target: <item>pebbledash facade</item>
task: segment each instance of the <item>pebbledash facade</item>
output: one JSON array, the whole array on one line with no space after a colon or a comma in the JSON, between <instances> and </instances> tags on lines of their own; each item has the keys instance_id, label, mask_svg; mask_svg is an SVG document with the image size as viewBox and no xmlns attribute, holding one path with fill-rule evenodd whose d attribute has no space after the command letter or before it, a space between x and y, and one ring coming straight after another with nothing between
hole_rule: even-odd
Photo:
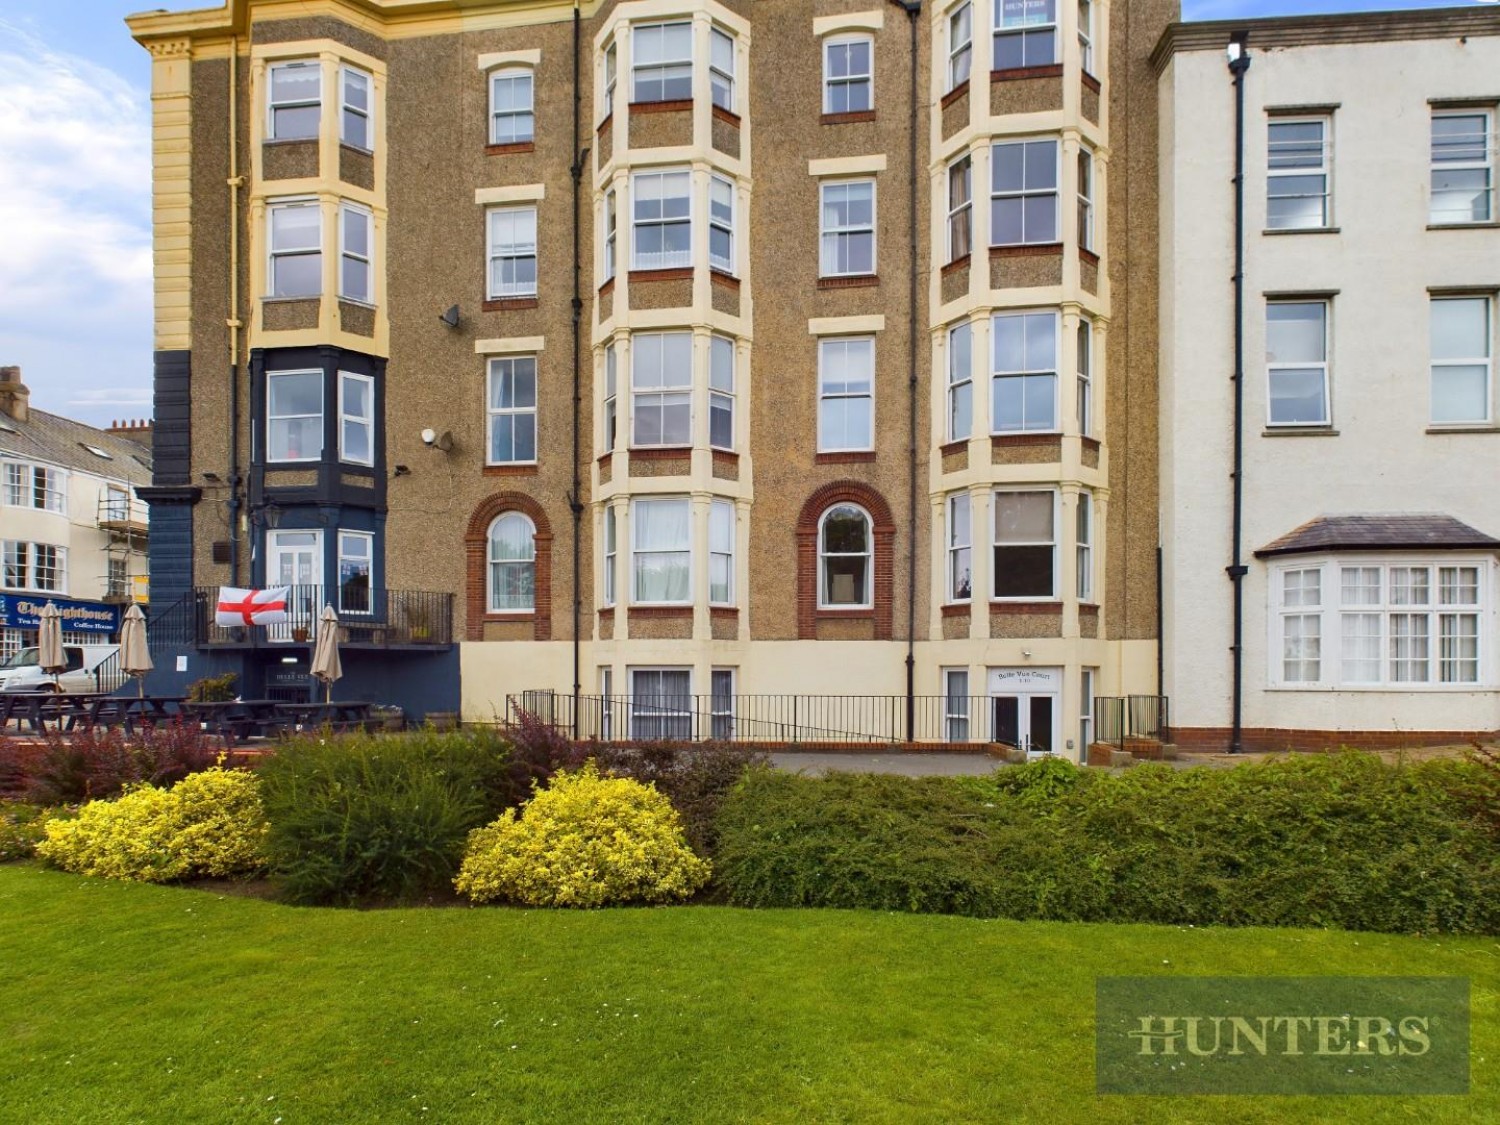
<instances>
[{"instance_id":1,"label":"pebbledash facade","mask_svg":"<svg viewBox=\"0 0 1500 1125\"><path fill-rule=\"evenodd\" d=\"M154 57L158 413L151 538L155 634L187 658L180 680L233 668L249 692L294 690L309 654L298 625L330 602L348 628L342 693L491 720L515 698L575 720L586 735L895 736L931 742L1008 741L1078 757L1095 734L1095 700L1171 696L1177 721L1222 741L1227 719L1227 387L1232 101L1219 29L1211 52L1183 29L1174 0L972 0L956 3L633 0L578 5L471 0L231 0L223 9L131 17L132 31ZM1417 432L1405 447L1409 474L1399 504L1354 499L1376 473L1362 464L1333 508L1273 477L1247 469L1247 542L1257 548L1328 512L1419 511L1497 530L1466 467L1492 438ZM1391 700L1406 729L1453 729L1453 691L1355 696L1340 715L1333 690L1265 693L1248 647L1246 727L1367 728L1358 699ZM1395 209L1371 203L1371 229L1281 241L1347 290L1395 267L1377 266ZM223 631L208 623L217 586L293 585L288 626ZM1410 97L1483 98L1485 43L1432 68L1434 89ZM1463 692L1466 730L1496 728L1493 653L1479 640L1482 682ZM1267 446L1291 452L1348 442L1383 467L1395 430ZM1483 245L1463 282L1448 243L1432 244L1442 284L1481 292ZM1482 587L1479 628L1493 638L1494 550L1470 546ZM1458 15L1437 13L1394 27L1400 52ZM1405 193L1426 195L1418 153ZM1313 266L1290 271L1303 296Z\"/></svg>"}]
</instances>

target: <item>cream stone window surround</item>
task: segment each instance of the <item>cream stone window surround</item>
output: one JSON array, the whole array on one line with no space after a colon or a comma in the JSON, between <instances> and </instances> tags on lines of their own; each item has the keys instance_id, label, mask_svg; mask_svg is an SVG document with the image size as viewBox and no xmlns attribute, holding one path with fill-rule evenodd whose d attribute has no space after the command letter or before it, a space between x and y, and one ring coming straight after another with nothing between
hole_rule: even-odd
<instances>
[{"instance_id":1,"label":"cream stone window surround","mask_svg":"<svg viewBox=\"0 0 1500 1125\"><path fill-rule=\"evenodd\" d=\"M542 352L546 337L538 336L518 337L483 339L475 340L474 352L479 355L501 355Z\"/></svg>"}]
</instances>

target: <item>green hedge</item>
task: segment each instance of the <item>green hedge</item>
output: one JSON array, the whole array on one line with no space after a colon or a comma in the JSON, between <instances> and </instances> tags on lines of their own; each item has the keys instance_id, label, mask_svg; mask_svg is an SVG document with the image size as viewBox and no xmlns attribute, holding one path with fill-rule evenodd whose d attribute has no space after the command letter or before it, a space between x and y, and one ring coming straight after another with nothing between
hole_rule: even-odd
<instances>
[{"instance_id":1,"label":"green hedge","mask_svg":"<svg viewBox=\"0 0 1500 1125\"><path fill-rule=\"evenodd\" d=\"M1350 754L1296 758L1227 770L1141 766L1119 775L1097 774L1054 760L1002 771L986 779L951 779L835 774L819 779L755 770L732 793L719 812L716 876L721 893L740 905L850 907L1057 920L1328 927L1399 932L1500 932L1500 845L1477 812L1500 802L1500 782L1475 763L1451 761L1391 766L1370 755Z\"/></svg>"}]
</instances>

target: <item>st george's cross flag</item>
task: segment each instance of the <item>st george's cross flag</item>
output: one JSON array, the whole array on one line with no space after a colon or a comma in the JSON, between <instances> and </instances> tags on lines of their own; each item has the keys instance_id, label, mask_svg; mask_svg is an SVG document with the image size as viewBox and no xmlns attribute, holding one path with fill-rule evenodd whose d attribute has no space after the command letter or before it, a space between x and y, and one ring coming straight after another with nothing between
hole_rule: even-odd
<instances>
[{"instance_id":1,"label":"st george's cross flag","mask_svg":"<svg viewBox=\"0 0 1500 1125\"><path fill-rule=\"evenodd\" d=\"M288 620L286 611L290 587L280 587L258 590L227 587L219 587L215 621L216 625L229 627L283 623Z\"/></svg>"}]
</instances>

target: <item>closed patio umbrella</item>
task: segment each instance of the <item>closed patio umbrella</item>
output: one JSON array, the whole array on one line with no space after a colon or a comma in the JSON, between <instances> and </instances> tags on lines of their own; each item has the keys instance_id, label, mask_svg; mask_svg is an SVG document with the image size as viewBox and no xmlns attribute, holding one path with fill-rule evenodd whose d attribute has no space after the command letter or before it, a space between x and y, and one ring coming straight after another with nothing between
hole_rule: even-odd
<instances>
[{"instance_id":1,"label":"closed patio umbrella","mask_svg":"<svg viewBox=\"0 0 1500 1125\"><path fill-rule=\"evenodd\" d=\"M331 605L325 605L320 621L310 672L313 676L325 683L325 702L331 701L331 685L343 675L338 643L339 621Z\"/></svg>"},{"instance_id":2,"label":"closed patio umbrella","mask_svg":"<svg viewBox=\"0 0 1500 1125\"><path fill-rule=\"evenodd\" d=\"M133 603L125 613L120 633L121 670L137 679L139 696L144 694L144 676L155 668L149 650L145 617L139 605Z\"/></svg>"},{"instance_id":3,"label":"closed patio umbrella","mask_svg":"<svg viewBox=\"0 0 1500 1125\"><path fill-rule=\"evenodd\" d=\"M66 668L66 658L62 639L61 616L55 604L49 601L41 611L38 645L38 663L44 672L53 673L62 673Z\"/></svg>"}]
</instances>

